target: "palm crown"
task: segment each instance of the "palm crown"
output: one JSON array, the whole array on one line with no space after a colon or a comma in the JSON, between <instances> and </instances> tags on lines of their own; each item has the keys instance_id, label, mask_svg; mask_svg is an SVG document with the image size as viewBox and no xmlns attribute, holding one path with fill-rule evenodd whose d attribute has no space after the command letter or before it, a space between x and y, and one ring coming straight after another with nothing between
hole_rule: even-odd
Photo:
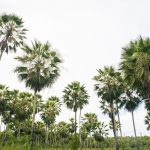
<instances>
[{"instance_id":1,"label":"palm crown","mask_svg":"<svg viewBox=\"0 0 150 150\"><path fill-rule=\"evenodd\" d=\"M24 53L25 54L21 57L17 57L16 59L22 64L16 68L15 72L17 72L19 79L25 81L27 87L29 87L35 91L40 91L44 88L52 85L59 75L60 74L60 70L59 65L61 62L61 60L58 55L52 48L48 42L44 44L38 41L34 41L32 44L32 47L27 46L29 45L24 45L24 47L22 49Z\"/></svg>"},{"instance_id":2,"label":"palm crown","mask_svg":"<svg viewBox=\"0 0 150 150\"><path fill-rule=\"evenodd\" d=\"M25 36L27 30L24 28L23 27L23 23L22 19L15 15L10 14L10 15L5 14L0 17L0 60L3 54L3 52L9 53L7 52L12 51L16 52L16 48L21 46L22 44L23 46L23 42L26 37Z\"/></svg>"}]
</instances>

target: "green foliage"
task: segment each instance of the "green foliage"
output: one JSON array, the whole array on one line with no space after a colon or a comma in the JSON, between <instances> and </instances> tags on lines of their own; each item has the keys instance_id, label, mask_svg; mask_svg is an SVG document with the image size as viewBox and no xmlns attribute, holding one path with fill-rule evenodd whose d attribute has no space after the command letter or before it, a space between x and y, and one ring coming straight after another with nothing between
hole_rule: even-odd
<instances>
[{"instance_id":1,"label":"green foliage","mask_svg":"<svg viewBox=\"0 0 150 150\"><path fill-rule=\"evenodd\" d=\"M70 150L78 150L79 146L79 140L76 136L72 136L71 141L70 139L69 146Z\"/></svg>"},{"instance_id":2,"label":"green foliage","mask_svg":"<svg viewBox=\"0 0 150 150\"><path fill-rule=\"evenodd\" d=\"M18 77L21 81L25 81L26 85L26 87L28 87L32 89L37 92L47 87L49 87L53 84L60 74L60 71L59 64L62 62L57 53L52 49L51 45L47 42L43 44L39 41L34 41L31 47L27 45L24 45L22 48L24 54L21 58L19 55L16 59L22 64L16 68L15 71L17 73Z\"/></svg>"}]
</instances>

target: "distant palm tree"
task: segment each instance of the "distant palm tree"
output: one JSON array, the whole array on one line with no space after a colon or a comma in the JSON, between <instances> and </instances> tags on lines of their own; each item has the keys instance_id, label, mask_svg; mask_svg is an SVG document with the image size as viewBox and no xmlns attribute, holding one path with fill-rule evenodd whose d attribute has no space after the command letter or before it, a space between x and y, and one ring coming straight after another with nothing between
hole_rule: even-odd
<instances>
[{"instance_id":1,"label":"distant palm tree","mask_svg":"<svg viewBox=\"0 0 150 150\"><path fill-rule=\"evenodd\" d=\"M74 82L73 82L67 86L63 92L64 93L63 98L64 102L68 108L73 110L75 114L75 137L76 135L76 125L77 123L76 119L77 121L76 117L77 119L76 113L77 115L77 111L80 107L80 111L86 103L88 103L87 101L89 96L88 95L86 90L85 89L84 85L81 85L80 82L76 81Z\"/></svg>"},{"instance_id":2,"label":"distant palm tree","mask_svg":"<svg viewBox=\"0 0 150 150\"><path fill-rule=\"evenodd\" d=\"M26 85L26 86L35 91L34 92L33 109L32 127L31 130L31 139L32 139L31 143L31 147L33 147L33 136L35 117L37 96L36 96L38 91L39 92L43 89L47 87L51 87L60 74L60 70L59 65L61 62L61 60L59 56L52 48L48 42L43 44L39 41L34 41L31 47L27 45L24 45L22 49L24 53L25 54L21 57L17 57L16 59L21 63L15 70L16 74L17 72L18 77L21 81L25 81Z\"/></svg>"},{"instance_id":3,"label":"distant palm tree","mask_svg":"<svg viewBox=\"0 0 150 150\"><path fill-rule=\"evenodd\" d=\"M82 149L82 140L80 131L81 121L81 112L84 106L88 104L89 95L88 94L86 90L85 91L85 87L86 86L82 85L80 91L81 89L81 95L80 93L81 96L79 100L79 112L80 110L79 117L79 136L80 146L80 150Z\"/></svg>"},{"instance_id":4,"label":"distant palm tree","mask_svg":"<svg viewBox=\"0 0 150 150\"><path fill-rule=\"evenodd\" d=\"M45 104L43 104L42 108L41 117L44 122L46 125L46 137L45 141L47 145L48 143L48 135L50 126L54 123L57 115L59 115L59 114L61 110L61 104L59 98L55 96L51 96Z\"/></svg>"},{"instance_id":5,"label":"distant palm tree","mask_svg":"<svg viewBox=\"0 0 150 150\"><path fill-rule=\"evenodd\" d=\"M92 150L92 140L91 142L92 138L92 132L94 132L95 128L96 130L97 124L98 122L97 117L95 113L87 113L83 115L85 116L81 119L83 119L83 125L89 134L90 138L90 150Z\"/></svg>"},{"instance_id":6,"label":"distant palm tree","mask_svg":"<svg viewBox=\"0 0 150 150\"><path fill-rule=\"evenodd\" d=\"M25 38L26 38L25 35L27 30L23 27L23 23L22 18L19 18L18 16L10 14L9 15L5 14L0 16L0 61L4 52L9 53L7 52L12 51L16 52L17 48L18 47L22 46Z\"/></svg>"}]
</instances>

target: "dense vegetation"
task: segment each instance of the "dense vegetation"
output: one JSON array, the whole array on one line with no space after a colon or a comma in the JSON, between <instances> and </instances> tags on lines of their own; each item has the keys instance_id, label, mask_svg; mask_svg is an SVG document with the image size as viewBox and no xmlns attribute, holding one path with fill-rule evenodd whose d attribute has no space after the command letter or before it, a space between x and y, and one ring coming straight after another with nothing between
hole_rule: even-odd
<instances>
[{"instance_id":1,"label":"dense vegetation","mask_svg":"<svg viewBox=\"0 0 150 150\"><path fill-rule=\"evenodd\" d=\"M104 68L97 70L97 74L92 78L95 82L94 87L94 91L96 92L100 102L100 108L104 114L109 116L110 120L110 124L107 125L99 119L96 114L89 112L85 114L82 114L82 110L86 104L88 106L89 95L84 84L82 84L78 81L74 81L68 84L62 92L64 97L60 98L52 94L46 101L39 92L46 88L50 88L61 74L60 71L60 66L62 62L62 59L55 49L53 49L49 42L43 43L37 40L33 41L31 45L27 45L25 42L27 30L24 28L24 24L21 18L15 15L7 14L0 16L0 59L2 59L3 54L12 51L22 50L22 55L15 58L18 62L18 66L14 68L19 80L25 83L25 86L31 90L30 93L22 91L18 89L11 89L2 83L1 82L0 89L0 142L1 149L37 149L52 148L58 150L59 148L64 149L72 149L72 150L89 148L90 149L102 148L129 149L148 149L150 146L150 137L137 137L136 132L136 125L134 121L134 111L140 104L144 102L147 113L145 117L145 122L148 131L150 128L150 39L141 37L134 41L132 41L125 47L123 49L120 63L117 69L111 66L104 66ZM133 127L134 133L134 137L123 137L121 127L120 117L119 113L120 109L126 109L132 116ZM74 112L74 117L67 122L61 121L56 123L56 118L61 112L61 107L63 103ZM113 130L114 138L109 137L108 130ZM78 119L77 112L79 111L79 117ZM37 115L39 119L35 119Z\"/></svg>"}]
</instances>

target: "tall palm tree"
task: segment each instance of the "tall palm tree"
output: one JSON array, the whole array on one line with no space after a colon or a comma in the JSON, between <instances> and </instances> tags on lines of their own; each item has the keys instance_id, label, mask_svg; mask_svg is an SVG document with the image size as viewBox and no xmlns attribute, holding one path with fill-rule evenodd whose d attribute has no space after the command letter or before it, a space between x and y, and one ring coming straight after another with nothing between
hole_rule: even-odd
<instances>
[{"instance_id":1,"label":"tall palm tree","mask_svg":"<svg viewBox=\"0 0 150 150\"><path fill-rule=\"evenodd\" d=\"M116 132L115 117L115 104L119 101L117 101L120 96L122 93L122 83L119 81L123 81L122 80L120 73L121 72L115 71L115 69L111 66L109 67L104 67L104 69L103 70L99 69L98 72L98 73L94 78L94 79L97 83L94 85L94 89L97 93L98 97L101 97L102 101L104 101L109 105L110 109L110 115L113 126L113 131L115 139L116 145L116 150L120 149L119 148L118 140Z\"/></svg>"},{"instance_id":2,"label":"tall palm tree","mask_svg":"<svg viewBox=\"0 0 150 150\"><path fill-rule=\"evenodd\" d=\"M27 30L23 27L23 23L22 18L19 17L15 15L11 14L5 14L0 16L0 61L4 52L9 53L7 52L12 51L16 52L17 47L19 47L23 45L24 40L26 37L25 35Z\"/></svg>"},{"instance_id":3,"label":"tall palm tree","mask_svg":"<svg viewBox=\"0 0 150 150\"><path fill-rule=\"evenodd\" d=\"M150 110L150 40L149 38L145 38L139 37L138 39L134 41L130 41L130 42L127 46L123 48L121 64L119 65L121 66L120 68L124 74L124 77L127 84L143 96L144 98L149 99L147 104L146 105L147 110Z\"/></svg>"},{"instance_id":4,"label":"tall palm tree","mask_svg":"<svg viewBox=\"0 0 150 150\"><path fill-rule=\"evenodd\" d=\"M33 90L34 92L33 109L32 125L31 132L31 147L33 147L33 136L35 117L36 107L37 97L36 99L37 93L38 92L39 92L47 87L51 87L60 74L60 70L59 65L61 62L61 60L58 54L52 48L48 42L47 42L43 44L39 41L34 41L33 43L32 41L32 46L24 45L22 49L24 53L22 57L20 56L19 55L16 59L21 63L15 70L20 80L25 82L26 86Z\"/></svg>"},{"instance_id":5,"label":"tall palm tree","mask_svg":"<svg viewBox=\"0 0 150 150\"><path fill-rule=\"evenodd\" d=\"M79 112L80 110L79 115L79 136L80 146L80 150L82 149L82 142L81 139L82 141L81 136L80 130L81 122L81 112L84 106L88 104L88 100L89 96L86 90L85 91L85 87L83 84L80 89L81 90L81 94L79 95L81 95L79 101Z\"/></svg>"},{"instance_id":6,"label":"tall palm tree","mask_svg":"<svg viewBox=\"0 0 150 150\"><path fill-rule=\"evenodd\" d=\"M68 108L73 110L75 114L75 137L76 135L76 128L77 120L76 122L77 118L76 120L77 116L77 111L80 107L81 110L83 107L87 102L89 96L88 95L86 90L85 89L84 85L81 85L80 82L76 81L75 81L70 84L68 84L68 85L63 92L64 93L63 98L64 102Z\"/></svg>"}]
</instances>

